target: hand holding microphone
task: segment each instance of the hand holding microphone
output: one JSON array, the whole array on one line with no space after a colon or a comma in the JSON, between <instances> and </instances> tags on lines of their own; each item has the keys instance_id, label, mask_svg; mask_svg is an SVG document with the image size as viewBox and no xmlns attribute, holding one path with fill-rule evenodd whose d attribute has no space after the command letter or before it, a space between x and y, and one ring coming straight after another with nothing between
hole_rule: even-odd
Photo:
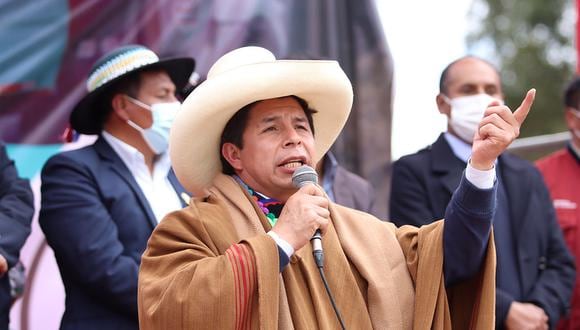
<instances>
[{"instance_id":1,"label":"hand holding microphone","mask_svg":"<svg viewBox=\"0 0 580 330\"><path fill-rule=\"evenodd\" d=\"M293 183L299 190L288 199L284 207L276 224L272 230L289 243L293 247L295 251L303 247L313 236L318 229L324 232L329 222L329 218L330 214L328 210L329 203L320 187L316 186L317 178L317 173L310 167L306 166L302 166L294 172L293 179ZM321 232L318 230L318 237L321 237ZM320 240L318 240L319 247L321 248Z\"/></svg>"},{"instance_id":2,"label":"hand holding microphone","mask_svg":"<svg viewBox=\"0 0 580 330\"><path fill-rule=\"evenodd\" d=\"M299 189L309 184L316 185L318 181L318 175L316 171L312 168L307 165L304 165L294 171L292 178L293 185ZM323 256L322 239L322 235L320 229L316 229L315 233L310 240L312 245L313 253L316 263L319 268L323 268Z\"/></svg>"}]
</instances>

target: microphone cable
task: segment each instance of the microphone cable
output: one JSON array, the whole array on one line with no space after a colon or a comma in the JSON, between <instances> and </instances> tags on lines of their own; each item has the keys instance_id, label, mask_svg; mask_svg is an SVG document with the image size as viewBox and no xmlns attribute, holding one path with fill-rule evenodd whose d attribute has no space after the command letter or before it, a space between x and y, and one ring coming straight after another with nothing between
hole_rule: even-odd
<instances>
[{"instance_id":1,"label":"microphone cable","mask_svg":"<svg viewBox=\"0 0 580 330\"><path fill-rule=\"evenodd\" d=\"M311 239L310 239L313 251L313 256L322 281L334 311L341 326L341 330L346 330L346 328L340 312L337 306L325 276L323 265L324 265L324 255L322 247L321 234L320 230L317 229ZM292 178L293 185L298 188L300 188L307 184L313 184L317 185L318 179L318 173L308 165L303 165L294 171Z\"/></svg>"},{"instance_id":2,"label":"microphone cable","mask_svg":"<svg viewBox=\"0 0 580 330\"><path fill-rule=\"evenodd\" d=\"M341 326L341 330L346 330L346 328L331 291L326 278L323 267L324 261L324 254L322 248L318 249L313 249L313 256L321 278L334 311ZM320 230L316 230L316 231L311 240L313 247L317 244L314 240L321 241L321 235Z\"/></svg>"}]
</instances>

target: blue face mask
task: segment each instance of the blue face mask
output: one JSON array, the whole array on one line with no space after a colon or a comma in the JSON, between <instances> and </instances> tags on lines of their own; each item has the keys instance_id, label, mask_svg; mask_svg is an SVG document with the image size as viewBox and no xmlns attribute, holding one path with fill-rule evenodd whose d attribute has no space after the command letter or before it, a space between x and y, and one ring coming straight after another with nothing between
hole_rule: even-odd
<instances>
[{"instance_id":1,"label":"blue face mask","mask_svg":"<svg viewBox=\"0 0 580 330\"><path fill-rule=\"evenodd\" d=\"M157 155L164 153L168 149L169 139L169 132L172 124L181 106L180 102L162 103L156 103L149 106L138 100L128 97L131 102L147 110L151 111L153 122L151 127L147 128L142 128L130 120L126 122L132 127L139 131L146 142L153 152Z\"/></svg>"}]
</instances>

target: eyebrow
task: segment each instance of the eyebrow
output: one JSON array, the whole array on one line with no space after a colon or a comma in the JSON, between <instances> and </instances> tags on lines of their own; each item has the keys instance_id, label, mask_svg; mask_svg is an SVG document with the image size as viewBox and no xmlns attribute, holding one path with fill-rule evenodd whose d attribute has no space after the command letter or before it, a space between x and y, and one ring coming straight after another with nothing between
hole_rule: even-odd
<instances>
[{"instance_id":1,"label":"eyebrow","mask_svg":"<svg viewBox=\"0 0 580 330\"><path fill-rule=\"evenodd\" d=\"M279 115L273 115L266 117L261 120L261 123L267 124L281 119L281 116ZM303 123L303 122L307 122L307 119L303 116L293 116L292 119L292 121Z\"/></svg>"},{"instance_id":2,"label":"eyebrow","mask_svg":"<svg viewBox=\"0 0 580 330\"><path fill-rule=\"evenodd\" d=\"M278 115L273 115L263 118L262 119L260 122L262 124L268 124L276 121L280 119L280 116Z\"/></svg>"}]
</instances>

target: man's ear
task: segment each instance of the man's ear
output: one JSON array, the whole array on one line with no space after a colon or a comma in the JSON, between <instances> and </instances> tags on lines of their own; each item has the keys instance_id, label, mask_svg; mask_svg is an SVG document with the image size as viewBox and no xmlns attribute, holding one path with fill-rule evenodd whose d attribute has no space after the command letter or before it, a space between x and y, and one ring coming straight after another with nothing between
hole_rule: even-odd
<instances>
[{"instance_id":1,"label":"man's ear","mask_svg":"<svg viewBox=\"0 0 580 330\"><path fill-rule=\"evenodd\" d=\"M124 98L124 94L118 93L113 96L111 103L111 105L113 109L113 113L123 120L124 121L130 120L129 119L129 115L127 111L128 103L129 103L125 97Z\"/></svg>"},{"instance_id":2,"label":"man's ear","mask_svg":"<svg viewBox=\"0 0 580 330\"><path fill-rule=\"evenodd\" d=\"M445 99L444 95L440 93L436 97L436 102L438 109L440 113L445 115L448 117L450 117L451 107Z\"/></svg>"},{"instance_id":3,"label":"man's ear","mask_svg":"<svg viewBox=\"0 0 580 330\"><path fill-rule=\"evenodd\" d=\"M240 157L240 151L241 149L234 144L229 142L227 142L222 145L221 151L222 155L226 160L232 167L233 169L237 171L241 171L243 167L242 161Z\"/></svg>"}]
</instances>

